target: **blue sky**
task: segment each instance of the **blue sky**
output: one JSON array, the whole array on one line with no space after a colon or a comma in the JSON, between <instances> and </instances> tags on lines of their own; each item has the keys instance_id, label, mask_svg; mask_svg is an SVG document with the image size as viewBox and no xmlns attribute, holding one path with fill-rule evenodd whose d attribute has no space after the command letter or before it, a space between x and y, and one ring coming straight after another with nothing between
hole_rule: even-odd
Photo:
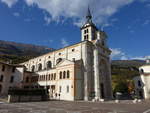
<instances>
[{"instance_id":1,"label":"blue sky","mask_svg":"<svg viewBox=\"0 0 150 113\"><path fill-rule=\"evenodd\" d=\"M148 0L87 0L73 0L75 1L69 0L0 0L0 40L4 40L25 43L47 46L53 48L59 48L79 42L81 40L80 33L80 27L84 22L86 12L88 4L90 4L90 8L92 12L93 16L93 20L99 29L103 29L104 31L108 33L108 44L112 51L112 59L120 59L124 60L129 59L144 59L150 56L150 49L149 45L150 39L150 1Z\"/></svg>"}]
</instances>

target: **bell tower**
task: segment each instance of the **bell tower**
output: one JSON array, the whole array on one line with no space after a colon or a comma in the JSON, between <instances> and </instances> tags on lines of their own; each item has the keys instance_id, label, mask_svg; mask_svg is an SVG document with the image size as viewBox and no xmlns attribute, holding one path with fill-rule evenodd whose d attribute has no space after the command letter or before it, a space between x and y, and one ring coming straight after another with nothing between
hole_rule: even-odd
<instances>
[{"instance_id":1,"label":"bell tower","mask_svg":"<svg viewBox=\"0 0 150 113\"><path fill-rule=\"evenodd\" d=\"M96 33L97 29L95 25L92 21L92 17L91 12L89 6L87 12L86 16L86 20L85 24L81 27L81 41L85 41L86 40L90 41L95 40L97 36L96 37L97 34Z\"/></svg>"}]
</instances>

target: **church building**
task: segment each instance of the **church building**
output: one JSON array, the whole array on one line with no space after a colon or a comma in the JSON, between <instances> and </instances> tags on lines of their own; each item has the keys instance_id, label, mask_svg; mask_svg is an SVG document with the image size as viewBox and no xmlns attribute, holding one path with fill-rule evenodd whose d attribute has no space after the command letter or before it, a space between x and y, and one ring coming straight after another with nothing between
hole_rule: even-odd
<instances>
[{"instance_id":1,"label":"church building","mask_svg":"<svg viewBox=\"0 0 150 113\"><path fill-rule=\"evenodd\" d=\"M110 99L112 98L111 75L111 69L110 56L111 52L107 45L107 35L104 31L98 30L98 29L95 25L92 20L92 16L90 10L88 9L86 17L86 21L85 23L81 28L81 41L82 42L59 49L43 55L29 60L29 61L22 63L26 68L26 70L32 72L36 73L37 76L38 74L38 84L42 87L46 88L48 92L50 99L69 100L83 100L87 101L91 100Z\"/></svg>"}]
</instances>

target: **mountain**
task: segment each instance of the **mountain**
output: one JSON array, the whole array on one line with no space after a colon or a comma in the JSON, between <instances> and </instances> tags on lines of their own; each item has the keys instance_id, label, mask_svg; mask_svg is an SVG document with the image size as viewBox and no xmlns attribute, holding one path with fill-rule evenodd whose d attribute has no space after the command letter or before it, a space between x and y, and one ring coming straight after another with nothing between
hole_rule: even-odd
<instances>
[{"instance_id":1,"label":"mountain","mask_svg":"<svg viewBox=\"0 0 150 113\"><path fill-rule=\"evenodd\" d=\"M126 79L131 79L136 76L139 76L139 67L145 64L145 61L141 60L113 60L111 64L112 76L114 75L118 77L120 76L121 78L126 77Z\"/></svg>"},{"instance_id":2,"label":"mountain","mask_svg":"<svg viewBox=\"0 0 150 113\"><path fill-rule=\"evenodd\" d=\"M137 67L137 68L145 64L145 61L141 60L113 60L112 62L112 66L126 67Z\"/></svg>"},{"instance_id":3,"label":"mountain","mask_svg":"<svg viewBox=\"0 0 150 113\"><path fill-rule=\"evenodd\" d=\"M134 87L135 89L133 79L136 76L140 76L139 69L139 67L145 64L145 61L139 60L114 60L110 63L112 63L111 65L112 85L113 90L114 94L116 92L125 92L132 93L130 92L134 91Z\"/></svg>"},{"instance_id":4,"label":"mountain","mask_svg":"<svg viewBox=\"0 0 150 113\"><path fill-rule=\"evenodd\" d=\"M12 61L12 63L20 63L30 59L34 57L36 57L43 54L53 51L54 49L46 47L47 46L39 46L30 44L16 43L17 42L4 41L0 40L0 61L4 61L7 62Z\"/></svg>"}]
</instances>

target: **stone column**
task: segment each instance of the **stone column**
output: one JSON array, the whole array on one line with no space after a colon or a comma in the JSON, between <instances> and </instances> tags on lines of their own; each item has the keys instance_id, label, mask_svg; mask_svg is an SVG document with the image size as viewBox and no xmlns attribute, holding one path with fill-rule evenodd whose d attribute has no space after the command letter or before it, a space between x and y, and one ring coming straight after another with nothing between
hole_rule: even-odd
<instances>
[{"instance_id":1,"label":"stone column","mask_svg":"<svg viewBox=\"0 0 150 113\"><path fill-rule=\"evenodd\" d=\"M89 61L88 52L87 42L85 42L83 48L83 55L84 69L84 100L87 101L89 100L89 78L88 80L89 76L90 72L89 73L90 69L88 61L89 63L88 59Z\"/></svg>"},{"instance_id":2,"label":"stone column","mask_svg":"<svg viewBox=\"0 0 150 113\"><path fill-rule=\"evenodd\" d=\"M95 95L95 99L98 100L100 99L100 79L99 72L100 74L99 69L99 54L98 49L99 48L95 47L94 52L94 85Z\"/></svg>"}]
</instances>

